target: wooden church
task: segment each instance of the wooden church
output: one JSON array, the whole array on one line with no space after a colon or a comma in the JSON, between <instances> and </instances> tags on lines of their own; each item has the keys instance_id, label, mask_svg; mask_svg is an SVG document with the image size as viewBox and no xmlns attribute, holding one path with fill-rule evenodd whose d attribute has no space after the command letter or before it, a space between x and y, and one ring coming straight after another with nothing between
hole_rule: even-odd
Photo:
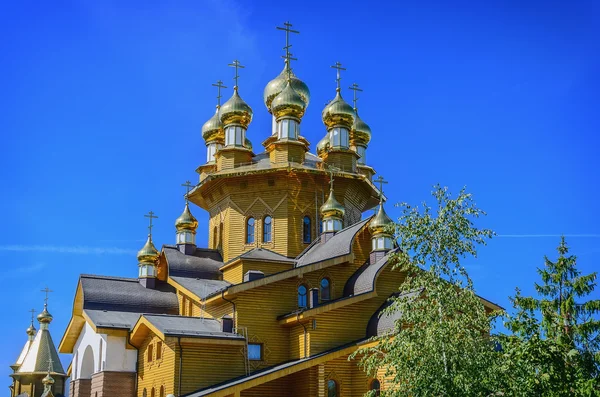
<instances>
[{"instance_id":1,"label":"wooden church","mask_svg":"<svg viewBox=\"0 0 600 397\"><path fill-rule=\"evenodd\" d=\"M245 136L254 112L241 96L238 81L239 62L234 61L235 83L232 95L201 128L207 149L206 162L198 167L199 183L189 186L183 213L175 222L176 242L157 251L150 235L138 255L138 278L126 278L96 275L81 275L76 289L72 317L59 346L59 352L72 354L70 397L259 396L361 396L368 391L386 388L385 379L368 377L348 356L359 348L368 345L370 337L394 330L396 319L379 313L403 280L403 274L391 269L389 258L395 251L392 222L384 211L382 191L373 182L374 171L365 160L372 130L359 117L356 109L342 98L339 63L334 66L337 70L337 88L332 99L322 111L324 136L312 154L309 143L301 134L302 119L310 100L309 88L292 71L288 44L283 71L264 89L264 102L272 117L272 129L258 152ZM210 214L208 248L196 246L197 221L191 213L189 201ZM287 22L282 30L295 33ZM364 216L372 208L377 214Z\"/></svg>"}]
</instances>

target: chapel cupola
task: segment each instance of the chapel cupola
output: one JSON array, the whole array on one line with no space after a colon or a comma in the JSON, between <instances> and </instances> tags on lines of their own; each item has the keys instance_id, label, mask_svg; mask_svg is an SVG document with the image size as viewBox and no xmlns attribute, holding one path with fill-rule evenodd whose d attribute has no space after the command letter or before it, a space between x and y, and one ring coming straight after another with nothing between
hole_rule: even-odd
<instances>
[{"instance_id":1,"label":"chapel cupola","mask_svg":"<svg viewBox=\"0 0 600 397\"><path fill-rule=\"evenodd\" d=\"M384 256L387 252L393 248L393 228L394 222L386 213L383 204L383 199L382 184L386 183L381 176L378 180L380 184L380 200L378 209L376 214L370 222L369 225L369 231L371 232L372 240L372 258L372 262L377 260Z\"/></svg>"},{"instance_id":2,"label":"chapel cupola","mask_svg":"<svg viewBox=\"0 0 600 397\"><path fill-rule=\"evenodd\" d=\"M156 284L157 270L157 261L159 257L159 252L155 247L152 240L152 220L158 218L151 210L145 217L149 218L149 233L146 242L142 248L138 251L137 255L139 271L139 280L142 285L148 288L154 288Z\"/></svg>"},{"instance_id":3,"label":"chapel cupola","mask_svg":"<svg viewBox=\"0 0 600 397\"><path fill-rule=\"evenodd\" d=\"M291 81L289 79L284 89L273 101L271 107L272 113L276 120L277 130L277 136L279 140L285 139L294 140L298 140L300 133L300 123L306 109L306 105L301 96L292 88Z\"/></svg>"},{"instance_id":4,"label":"chapel cupola","mask_svg":"<svg viewBox=\"0 0 600 397\"><path fill-rule=\"evenodd\" d=\"M33 315L30 326L27 328L26 332L28 336L28 340L32 342L34 338L37 330L36 329L34 326L33 321Z\"/></svg>"},{"instance_id":5,"label":"chapel cupola","mask_svg":"<svg viewBox=\"0 0 600 397\"><path fill-rule=\"evenodd\" d=\"M320 212L322 217L322 237L324 241L328 240L333 234L339 231L343 228L343 221L345 213L345 207L336 200L334 193L333 185L334 179L331 177L329 196L325 202L320 208Z\"/></svg>"},{"instance_id":6,"label":"chapel cupola","mask_svg":"<svg viewBox=\"0 0 600 397\"><path fill-rule=\"evenodd\" d=\"M350 147L360 156L357 161L358 165L362 166L366 165L366 150L371 138L371 128L358 116L357 101L358 101L357 92L362 91L356 83L355 83L349 88L354 91L354 96L353 101L355 116L354 122L350 130Z\"/></svg>"},{"instance_id":7,"label":"chapel cupola","mask_svg":"<svg viewBox=\"0 0 600 397\"><path fill-rule=\"evenodd\" d=\"M39 314L38 313L37 319L40 324L40 329L43 330L48 329L49 324L53 321L53 316L48 312L47 307L47 300L44 305L44 307L43 311Z\"/></svg>"},{"instance_id":8,"label":"chapel cupola","mask_svg":"<svg viewBox=\"0 0 600 397\"><path fill-rule=\"evenodd\" d=\"M218 88L217 103L215 114L202 126L202 135L207 147L207 163L215 163L215 155L224 145L225 136L223 126L220 117L220 112L221 88L228 88L222 84L224 83L220 80L215 84L211 84Z\"/></svg>"},{"instance_id":9,"label":"chapel cupola","mask_svg":"<svg viewBox=\"0 0 600 397\"><path fill-rule=\"evenodd\" d=\"M176 234L176 240L179 250L185 254L190 254L194 252L196 248L196 233L198 225L198 221L192 214L189 208L189 203L188 198L189 191L192 186L189 180L181 186L187 187L186 201L183 213L175 220Z\"/></svg>"}]
</instances>

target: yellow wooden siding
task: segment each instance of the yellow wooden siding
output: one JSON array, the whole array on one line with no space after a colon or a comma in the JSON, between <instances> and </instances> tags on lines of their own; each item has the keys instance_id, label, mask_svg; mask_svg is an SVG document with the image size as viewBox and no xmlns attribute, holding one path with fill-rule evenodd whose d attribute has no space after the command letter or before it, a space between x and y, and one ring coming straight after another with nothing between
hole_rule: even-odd
<instances>
[{"instance_id":1,"label":"yellow wooden siding","mask_svg":"<svg viewBox=\"0 0 600 397\"><path fill-rule=\"evenodd\" d=\"M155 388L157 397L161 386L165 386L165 395L171 393L176 393L174 388L176 357L175 350L176 348L175 343L171 342L162 341L162 356L160 360L156 360L156 351L157 343L161 340L150 330L148 335L138 350L138 383L137 396L142 397L145 388L147 391L147 396L151 396L151 389ZM153 357L152 361L148 361L148 346L153 344Z\"/></svg>"},{"instance_id":2,"label":"yellow wooden siding","mask_svg":"<svg viewBox=\"0 0 600 397\"><path fill-rule=\"evenodd\" d=\"M245 274L251 270L263 272L265 276L291 269L293 265L283 263L267 262L253 261L241 261L233 265L228 266L223 269L223 279L233 284L238 284L242 282Z\"/></svg>"}]
</instances>

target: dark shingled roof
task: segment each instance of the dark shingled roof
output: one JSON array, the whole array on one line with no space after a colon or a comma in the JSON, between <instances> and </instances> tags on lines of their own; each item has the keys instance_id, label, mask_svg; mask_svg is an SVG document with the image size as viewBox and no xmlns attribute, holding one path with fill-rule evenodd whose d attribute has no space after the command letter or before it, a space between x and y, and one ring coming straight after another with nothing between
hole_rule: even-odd
<instances>
[{"instance_id":1,"label":"dark shingled roof","mask_svg":"<svg viewBox=\"0 0 600 397\"><path fill-rule=\"evenodd\" d=\"M184 277L171 276L170 278L179 284L183 287L190 291L203 300L212 295L226 289L232 284L226 281L201 279L196 278Z\"/></svg>"},{"instance_id":2,"label":"dark shingled roof","mask_svg":"<svg viewBox=\"0 0 600 397\"><path fill-rule=\"evenodd\" d=\"M37 333L29 349L29 350L17 372L17 374L39 373L46 373L49 368L49 360L52 359L50 370L52 374L66 375L49 331L50 330L41 328Z\"/></svg>"},{"instance_id":3,"label":"dark shingled roof","mask_svg":"<svg viewBox=\"0 0 600 397\"><path fill-rule=\"evenodd\" d=\"M122 312L151 313L161 313L174 314L178 313L179 306L174 287L163 282L157 281L156 289L146 288L140 284L138 278L126 278L90 275L80 275L80 281L82 286L84 302L83 308L89 310L102 310Z\"/></svg>"},{"instance_id":4,"label":"dark shingled roof","mask_svg":"<svg viewBox=\"0 0 600 397\"><path fill-rule=\"evenodd\" d=\"M392 255L398 251L398 249L392 249L387 254L374 264L367 263L359 268L350 278L347 282L344 288L344 295L357 295L366 292L373 291L375 287L375 283L377 275L387 264L390 257Z\"/></svg>"},{"instance_id":5,"label":"dark shingled roof","mask_svg":"<svg viewBox=\"0 0 600 397\"><path fill-rule=\"evenodd\" d=\"M132 312L109 311L105 310L97 310L85 309L84 311L96 327L106 328L125 329L131 330L140 317L140 313Z\"/></svg>"},{"instance_id":6,"label":"dark shingled roof","mask_svg":"<svg viewBox=\"0 0 600 397\"><path fill-rule=\"evenodd\" d=\"M393 303L393 298L397 298L402 299L402 298L413 299L419 295L419 291L412 292L401 294L394 294L387 300L380 307L372 316L369 321L367 327L367 337L380 336L390 332L394 331L396 322L398 320L402 317L402 313L400 311L396 310L391 313L383 313L383 311Z\"/></svg>"},{"instance_id":7,"label":"dark shingled roof","mask_svg":"<svg viewBox=\"0 0 600 397\"><path fill-rule=\"evenodd\" d=\"M265 261L270 261L283 262L296 263L295 259L289 258L272 251L266 249L260 248L254 248L240 255L239 258L246 259L251 259Z\"/></svg>"},{"instance_id":8,"label":"dark shingled roof","mask_svg":"<svg viewBox=\"0 0 600 397\"><path fill-rule=\"evenodd\" d=\"M179 250L176 246L164 245L163 248L168 264L169 276L190 277L195 278L219 280L222 279L222 274L219 270L223 263L220 253L216 250L197 248L194 253L190 255L186 255Z\"/></svg>"},{"instance_id":9,"label":"dark shingled roof","mask_svg":"<svg viewBox=\"0 0 600 397\"><path fill-rule=\"evenodd\" d=\"M142 316L153 325L164 335L177 336L215 338L236 339L244 340L243 336L232 333L222 332L221 322L214 319L194 317L186 317L175 315L166 315L146 314Z\"/></svg>"},{"instance_id":10,"label":"dark shingled roof","mask_svg":"<svg viewBox=\"0 0 600 397\"><path fill-rule=\"evenodd\" d=\"M351 254L352 243L356 235L371 218L370 217L346 228L338 232L325 243L321 243L319 239L315 240L311 246L297 259L296 267L304 266L341 256Z\"/></svg>"}]
</instances>

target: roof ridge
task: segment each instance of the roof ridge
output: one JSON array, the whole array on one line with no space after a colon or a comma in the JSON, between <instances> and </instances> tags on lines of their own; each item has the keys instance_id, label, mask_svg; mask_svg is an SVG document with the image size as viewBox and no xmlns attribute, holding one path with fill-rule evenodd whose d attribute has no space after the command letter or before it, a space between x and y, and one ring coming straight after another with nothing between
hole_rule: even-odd
<instances>
[{"instance_id":1,"label":"roof ridge","mask_svg":"<svg viewBox=\"0 0 600 397\"><path fill-rule=\"evenodd\" d=\"M172 314L152 313L142 313L141 316L152 316L163 317L184 318L188 318L201 320L205 320L218 321L217 319L204 317L188 316L184 316L176 314Z\"/></svg>"},{"instance_id":2,"label":"roof ridge","mask_svg":"<svg viewBox=\"0 0 600 397\"><path fill-rule=\"evenodd\" d=\"M89 274L80 274L80 278L87 278L104 279L122 281L135 282L139 282L138 278L132 278L116 276L99 275Z\"/></svg>"}]
</instances>

